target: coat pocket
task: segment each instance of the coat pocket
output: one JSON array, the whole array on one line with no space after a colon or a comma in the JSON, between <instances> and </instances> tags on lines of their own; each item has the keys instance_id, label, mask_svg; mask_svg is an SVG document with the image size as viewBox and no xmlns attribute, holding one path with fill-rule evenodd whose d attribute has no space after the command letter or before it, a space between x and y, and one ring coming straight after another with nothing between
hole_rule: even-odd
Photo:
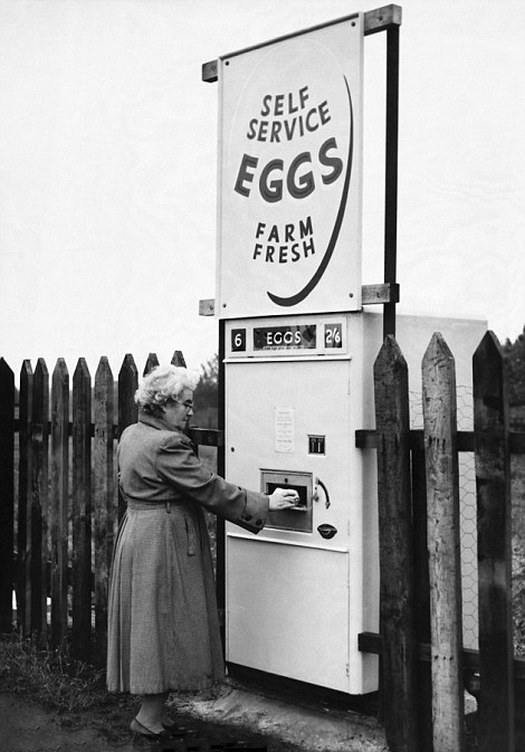
<instances>
[{"instance_id":1,"label":"coat pocket","mask_svg":"<svg viewBox=\"0 0 525 752\"><path fill-rule=\"evenodd\" d=\"M196 543L197 539L194 520L190 518L185 516L185 522L187 542L187 552L190 557L196 554Z\"/></svg>"}]
</instances>

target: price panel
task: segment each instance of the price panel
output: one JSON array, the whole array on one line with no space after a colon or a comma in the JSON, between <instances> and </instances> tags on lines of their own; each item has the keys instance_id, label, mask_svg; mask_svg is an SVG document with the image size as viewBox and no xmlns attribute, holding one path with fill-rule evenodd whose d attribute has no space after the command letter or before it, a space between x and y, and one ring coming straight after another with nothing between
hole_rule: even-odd
<instances>
[{"instance_id":1,"label":"price panel","mask_svg":"<svg viewBox=\"0 0 525 752\"><path fill-rule=\"evenodd\" d=\"M231 332L231 348L232 352L246 352L246 329L233 329Z\"/></svg>"},{"instance_id":2,"label":"price panel","mask_svg":"<svg viewBox=\"0 0 525 752\"><path fill-rule=\"evenodd\" d=\"M324 324L324 345L325 349L341 349L343 344L342 327L341 323Z\"/></svg>"},{"instance_id":3,"label":"price panel","mask_svg":"<svg viewBox=\"0 0 525 752\"><path fill-rule=\"evenodd\" d=\"M344 359L348 354L347 330L346 321L341 316L331 315L327 316L282 317L278 320L268 317L255 320L238 320L228 325L226 334L227 350L226 357L230 356L239 360L270 358L289 359L299 358L303 360L321 357L336 359Z\"/></svg>"}]
</instances>

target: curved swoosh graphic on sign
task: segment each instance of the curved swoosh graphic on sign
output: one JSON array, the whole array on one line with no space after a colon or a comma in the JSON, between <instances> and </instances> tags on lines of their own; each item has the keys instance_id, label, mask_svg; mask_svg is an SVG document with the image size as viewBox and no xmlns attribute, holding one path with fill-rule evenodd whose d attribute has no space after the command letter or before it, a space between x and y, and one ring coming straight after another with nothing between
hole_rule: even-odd
<instances>
[{"instance_id":1,"label":"curved swoosh graphic on sign","mask_svg":"<svg viewBox=\"0 0 525 752\"><path fill-rule=\"evenodd\" d=\"M323 275L332 257L338 238L344 216L350 183L352 167L353 145L353 115L352 100L349 85L346 76L344 76L345 83L347 90L349 100L350 116L350 128L347 167L341 199L332 234L322 260L319 266L313 276L303 289L294 295L289 297L281 297L267 291L267 294L272 301L278 305L288 307L295 305L303 300L309 295L319 282Z\"/></svg>"}]
</instances>

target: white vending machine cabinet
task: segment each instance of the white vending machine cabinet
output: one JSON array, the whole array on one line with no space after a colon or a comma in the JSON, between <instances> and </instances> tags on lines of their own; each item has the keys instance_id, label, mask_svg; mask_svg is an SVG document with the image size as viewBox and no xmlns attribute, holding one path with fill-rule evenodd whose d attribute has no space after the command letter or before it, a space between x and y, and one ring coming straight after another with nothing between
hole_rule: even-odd
<instances>
[{"instance_id":1,"label":"white vending machine cabinet","mask_svg":"<svg viewBox=\"0 0 525 752\"><path fill-rule=\"evenodd\" d=\"M226 524L226 656L227 662L354 695L375 691L378 686L378 657L358 651L358 634L365 631L379 632L379 588L376 450L356 448L355 430L374 428L373 364L382 344L382 315L360 311L353 313L296 315L227 321L225 327L225 434L226 478L242 486L270 494L277 486L297 489L300 501L295 509L271 513L264 529L256 536L230 523ZM485 321L398 316L398 339L416 389L420 389L421 360L434 331L441 331L457 360L458 384L470 379L470 359L486 329Z\"/></svg>"}]
</instances>

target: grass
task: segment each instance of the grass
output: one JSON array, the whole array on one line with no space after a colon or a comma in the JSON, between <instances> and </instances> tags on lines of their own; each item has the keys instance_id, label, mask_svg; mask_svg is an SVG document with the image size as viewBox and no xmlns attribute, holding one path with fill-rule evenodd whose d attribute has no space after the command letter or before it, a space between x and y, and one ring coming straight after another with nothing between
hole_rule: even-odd
<instances>
[{"instance_id":1,"label":"grass","mask_svg":"<svg viewBox=\"0 0 525 752\"><path fill-rule=\"evenodd\" d=\"M2 691L25 695L49 709L59 712L79 712L108 701L109 695L106 690L104 671L76 660L67 655L67 650L61 652L45 647L39 647L36 639L4 634L0 636L0 686Z\"/></svg>"},{"instance_id":2,"label":"grass","mask_svg":"<svg viewBox=\"0 0 525 752\"><path fill-rule=\"evenodd\" d=\"M69 730L80 729L91 729L95 739L100 736L113 745L121 746L129 737L128 723L137 710L137 698L130 695L108 693L105 684L105 671L73 659L67 653L67 648L59 652L48 647L39 646L37 638L23 638L15 634L0 634L0 691L18 695L43 708L58 726Z\"/></svg>"}]
</instances>

